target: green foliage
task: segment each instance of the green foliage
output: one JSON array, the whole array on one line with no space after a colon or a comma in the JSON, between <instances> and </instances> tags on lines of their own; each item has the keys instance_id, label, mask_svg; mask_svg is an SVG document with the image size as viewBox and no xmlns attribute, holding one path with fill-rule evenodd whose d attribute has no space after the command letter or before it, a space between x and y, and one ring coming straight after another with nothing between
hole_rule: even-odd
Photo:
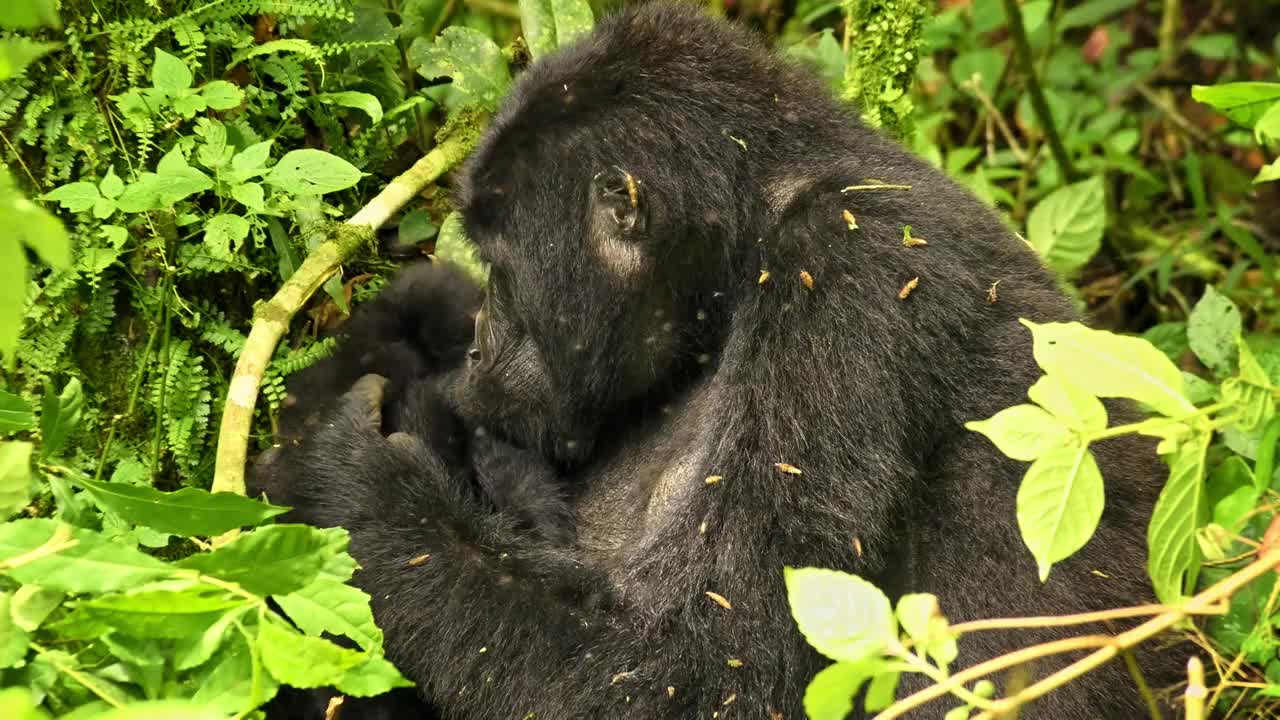
<instances>
[{"instance_id":1,"label":"green foliage","mask_svg":"<svg viewBox=\"0 0 1280 720\"><path fill-rule=\"evenodd\" d=\"M923 0L843 0L848 24L846 31L852 35L852 44L845 64L844 81L841 97L856 104L863 112L864 118L870 125L881 128L893 137L902 138L909 137L913 131L912 118L914 104L908 91L913 82L920 49L927 5Z\"/></svg>"}]
</instances>

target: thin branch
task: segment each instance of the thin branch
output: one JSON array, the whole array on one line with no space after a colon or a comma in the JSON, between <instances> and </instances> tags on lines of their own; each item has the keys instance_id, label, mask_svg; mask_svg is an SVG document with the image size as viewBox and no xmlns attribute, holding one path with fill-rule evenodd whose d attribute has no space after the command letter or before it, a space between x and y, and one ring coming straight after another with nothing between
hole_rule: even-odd
<instances>
[{"instance_id":1,"label":"thin branch","mask_svg":"<svg viewBox=\"0 0 1280 720\"><path fill-rule=\"evenodd\" d=\"M221 420L212 488L214 492L245 493L245 470L250 429L261 380L280 340L287 331L290 321L311 296L370 235L425 187L461 161L470 151L475 134L463 132L449 137L397 178L345 224L357 232L338 233L336 237L316 247L270 300L259 307L232 377Z\"/></svg>"},{"instance_id":2,"label":"thin branch","mask_svg":"<svg viewBox=\"0 0 1280 720\"><path fill-rule=\"evenodd\" d=\"M1008 22L1008 26L1018 60L1024 75L1033 110L1044 133L1063 177L1068 181L1075 181L1079 176L1065 148L1046 100L1038 78L1020 9L1017 0L1003 0Z\"/></svg>"},{"instance_id":3,"label":"thin branch","mask_svg":"<svg viewBox=\"0 0 1280 720\"><path fill-rule=\"evenodd\" d=\"M1200 612L1219 603L1255 580L1272 571L1280 564L1280 549L1270 551L1267 555L1188 600L1185 604L1153 618L1139 626L1114 637L1106 646L1029 686L1017 694L995 702L993 709L979 714L974 720L991 720L1012 709L1030 702L1104 664L1123 651L1168 630L1192 614Z\"/></svg>"},{"instance_id":4,"label":"thin branch","mask_svg":"<svg viewBox=\"0 0 1280 720\"><path fill-rule=\"evenodd\" d=\"M1177 606L1158 604L1148 604L1124 608L1056 616L1040 616L1003 618L972 621L951 625L950 631L959 634L988 630L1057 627L1101 622L1120 619L1157 615L1177 608ZM1224 614L1229 608L1229 603L1224 603L1204 609L1201 614Z\"/></svg>"},{"instance_id":5,"label":"thin branch","mask_svg":"<svg viewBox=\"0 0 1280 720\"><path fill-rule=\"evenodd\" d=\"M1203 720L1205 716L1207 689L1205 685L1205 678L1203 665L1198 657L1193 656L1188 661L1188 685L1184 694L1186 714L1186 720Z\"/></svg>"}]
</instances>

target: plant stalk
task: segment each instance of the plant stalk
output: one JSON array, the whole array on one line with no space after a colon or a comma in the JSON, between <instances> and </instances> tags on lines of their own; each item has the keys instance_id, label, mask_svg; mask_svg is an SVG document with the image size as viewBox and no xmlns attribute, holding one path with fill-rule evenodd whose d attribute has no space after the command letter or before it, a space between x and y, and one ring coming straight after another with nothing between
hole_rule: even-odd
<instances>
[{"instance_id":1,"label":"plant stalk","mask_svg":"<svg viewBox=\"0 0 1280 720\"><path fill-rule=\"evenodd\" d=\"M1008 21L1008 25L1018 62L1024 74L1032 107L1048 142L1052 153L1063 177L1070 183L1080 178L1066 150L1044 95L1036 70L1034 60L1017 0L1003 0Z\"/></svg>"}]
</instances>

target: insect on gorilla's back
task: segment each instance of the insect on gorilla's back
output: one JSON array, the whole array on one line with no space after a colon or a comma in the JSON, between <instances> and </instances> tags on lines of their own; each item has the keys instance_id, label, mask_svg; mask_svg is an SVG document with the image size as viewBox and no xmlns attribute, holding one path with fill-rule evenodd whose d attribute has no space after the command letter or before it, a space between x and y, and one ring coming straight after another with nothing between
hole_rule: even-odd
<instances>
[{"instance_id":1,"label":"insect on gorilla's back","mask_svg":"<svg viewBox=\"0 0 1280 720\"><path fill-rule=\"evenodd\" d=\"M1112 439L1097 449L1109 493L1097 535L1042 586L1017 531L1013 502L1024 468L962 426L1020 401L1038 374L1020 317L1045 322L1076 316L1034 253L975 198L935 169L866 127L807 72L771 54L757 39L688 7L651 3L607 19L580 43L534 64L520 79L461 175L459 198L467 230L492 268L471 351L388 386L363 380L312 434L261 471L273 498L296 506L296 518L347 527L391 657L419 686L428 705L448 718L599 718L800 717L803 688L824 662L800 637L790 617L782 579L783 566L827 566L866 576L891 593L935 592L951 619L1077 612L1146 602L1144 527L1161 475L1150 448L1134 439ZM1145 707L1122 668L1106 667L1039 702L1023 716L1062 719L1139 717ZM1047 631L964 637L958 666L1060 634ZM423 323L442 307L436 294L408 295L352 324L354 334L379 311ZM460 461L432 438L432 426L459 422L466 427ZM1148 657L1149 681L1162 682L1174 660ZM378 420L383 395L395 396L407 413ZM877 182L908 189L845 193L847 187ZM940 718L946 707L936 703L911 717ZM904 225L929 244L903 244Z\"/></svg>"}]
</instances>

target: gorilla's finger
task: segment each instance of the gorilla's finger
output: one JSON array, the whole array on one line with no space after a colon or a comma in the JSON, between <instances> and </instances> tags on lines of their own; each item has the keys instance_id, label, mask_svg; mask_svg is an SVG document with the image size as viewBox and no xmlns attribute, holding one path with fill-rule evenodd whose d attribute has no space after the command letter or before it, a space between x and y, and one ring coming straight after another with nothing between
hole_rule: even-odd
<instances>
[{"instance_id":1,"label":"gorilla's finger","mask_svg":"<svg viewBox=\"0 0 1280 720\"><path fill-rule=\"evenodd\" d=\"M380 427L382 418L381 408L385 389L389 383L388 379L380 375L370 374L360 377L342 399L342 405L349 411L354 411L352 417L375 427Z\"/></svg>"}]
</instances>

